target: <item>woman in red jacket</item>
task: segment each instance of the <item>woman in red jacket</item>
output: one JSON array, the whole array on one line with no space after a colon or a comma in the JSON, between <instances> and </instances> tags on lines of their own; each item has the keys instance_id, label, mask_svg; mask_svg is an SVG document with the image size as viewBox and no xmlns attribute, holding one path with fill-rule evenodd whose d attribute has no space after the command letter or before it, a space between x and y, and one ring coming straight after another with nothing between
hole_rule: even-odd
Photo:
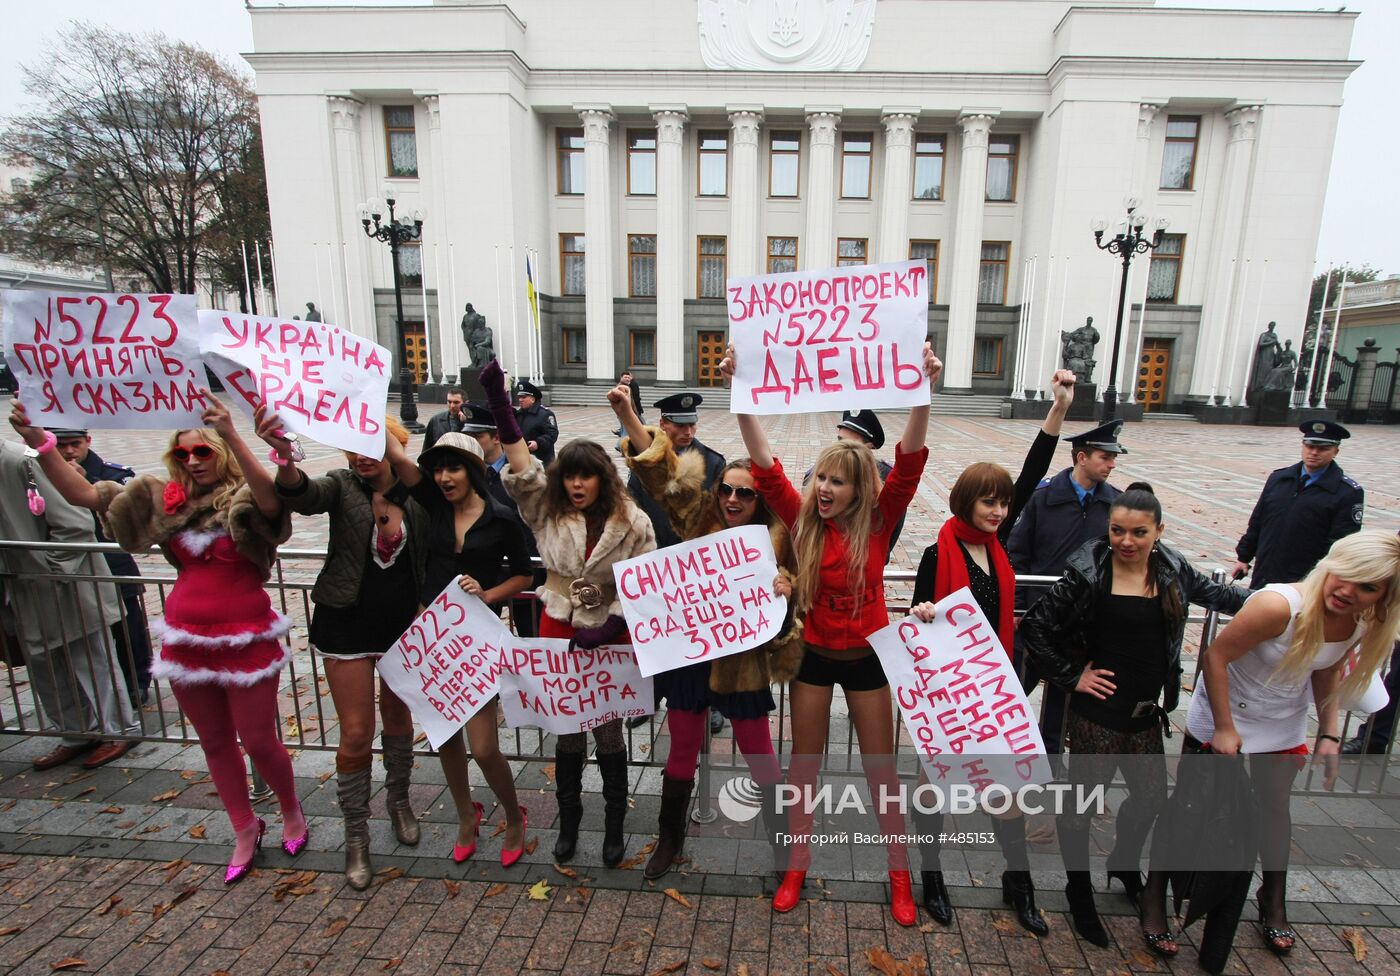
<instances>
[{"instance_id":1,"label":"woman in red jacket","mask_svg":"<svg viewBox=\"0 0 1400 976\"><path fill-rule=\"evenodd\" d=\"M790 688L794 758L787 778L806 795L819 770L826 743L834 685L842 685L872 797L896 794L899 786L894 754L894 717L888 682L867 637L890 623L882 586L890 533L915 494L928 454L925 444L930 408L927 403L912 408L896 453L896 463L882 490L872 451L861 444L838 440L820 453L805 493L799 493L784 473L756 416L738 414L739 428L749 454L756 484L767 505L792 530L798 570L793 596L796 612L805 615L803 663ZM814 815L800 803L789 808L789 834L795 839L785 876L773 900L774 911L788 912L799 903L811 854L807 842ZM903 926L917 921L905 846L890 842L887 853L894 919ZM876 805L881 832L887 836L906 833L902 812ZM925 343L922 366L932 386L943 366ZM720 370L732 380L735 354L731 346Z\"/></svg>"}]
</instances>

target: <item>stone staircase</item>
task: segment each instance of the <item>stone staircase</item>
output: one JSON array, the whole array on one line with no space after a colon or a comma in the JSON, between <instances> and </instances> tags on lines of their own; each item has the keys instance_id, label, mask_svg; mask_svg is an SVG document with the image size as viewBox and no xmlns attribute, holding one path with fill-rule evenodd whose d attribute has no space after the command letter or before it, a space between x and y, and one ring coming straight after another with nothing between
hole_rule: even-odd
<instances>
[{"instance_id":1,"label":"stone staircase","mask_svg":"<svg viewBox=\"0 0 1400 976\"><path fill-rule=\"evenodd\" d=\"M565 406L606 406L607 387L579 384L553 383L545 388L546 402L550 407ZM730 405L730 390L726 387L657 387L644 385L642 390L643 404L648 415L654 413L652 405L657 398L677 393L687 392L700 395L703 399L703 408L728 410Z\"/></svg>"},{"instance_id":2,"label":"stone staircase","mask_svg":"<svg viewBox=\"0 0 1400 976\"><path fill-rule=\"evenodd\" d=\"M1000 395L934 395L931 406L931 413L935 416L987 417L999 417L1003 402L1008 398Z\"/></svg>"},{"instance_id":3,"label":"stone staircase","mask_svg":"<svg viewBox=\"0 0 1400 976\"><path fill-rule=\"evenodd\" d=\"M1143 416L1143 421L1146 422L1150 421L1155 422L1159 421L1182 422L1196 423L1197 419L1193 414L1157 412L1144 411Z\"/></svg>"}]
</instances>

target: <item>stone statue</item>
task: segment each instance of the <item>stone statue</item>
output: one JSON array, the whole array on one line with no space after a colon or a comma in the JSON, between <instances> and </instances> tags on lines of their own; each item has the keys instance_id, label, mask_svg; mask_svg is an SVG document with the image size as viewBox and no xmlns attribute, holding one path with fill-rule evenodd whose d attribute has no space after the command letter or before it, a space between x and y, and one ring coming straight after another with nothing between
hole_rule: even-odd
<instances>
[{"instance_id":1,"label":"stone statue","mask_svg":"<svg viewBox=\"0 0 1400 976\"><path fill-rule=\"evenodd\" d=\"M1100 340L1100 334L1092 325L1093 317L1086 317L1086 325L1069 332L1062 332L1062 366L1074 372L1079 383L1087 385L1092 383L1092 376L1096 361L1093 357L1094 348Z\"/></svg>"},{"instance_id":2,"label":"stone statue","mask_svg":"<svg viewBox=\"0 0 1400 976\"><path fill-rule=\"evenodd\" d=\"M460 326L464 341L467 345L471 358L472 368L483 368L495 355L492 330L487 326L485 316L475 310L470 302L466 304Z\"/></svg>"},{"instance_id":3,"label":"stone statue","mask_svg":"<svg viewBox=\"0 0 1400 976\"><path fill-rule=\"evenodd\" d=\"M1270 320L1265 331L1258 339L1247 390L1251 393L1265 389L1270 382L1272 371L1278 360L1280 340L1275 333L1276 322Z\"/></svg>"},{"instance_id":4,"label":"stone statue","mask_svg":"<svg viewBox=\"0 0 1400 976\"><path fill-rule=\"evenodd\" d=\"M1267 391L1286 391L1293 388L1294 375L1298 362L1298 354L1291 349L1291 340L1287 340L1274 359L1273 364L1263 389Z\"/></svg>"},{"instance_id":5,"label":"stone statue","mask_svg":"<svg viewBox=\"0 0 1400 976\"><path fill-rule=\"evenodd\" d=\"M314 302L306 302L307 311L305 321L312 322L322 322L322 317L320 312L316 307Z\"/></svg>"}]
</instances>

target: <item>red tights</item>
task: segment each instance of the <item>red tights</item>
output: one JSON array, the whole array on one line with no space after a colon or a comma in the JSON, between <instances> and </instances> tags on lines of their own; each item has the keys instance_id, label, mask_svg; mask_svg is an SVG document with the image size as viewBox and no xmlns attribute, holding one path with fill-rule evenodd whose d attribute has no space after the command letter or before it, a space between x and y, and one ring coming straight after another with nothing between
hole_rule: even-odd
<instances>
[{"instance_id":1,"label":"red tights","mask_svg":"<svg viewBox=\"0 0 1400 976\"><path fill-rule=\"evenodd\" d=\"M664 773L675 779L689 780L695 776L708 718L708 711L683 711L669 708L665 719L672 740ZM735 742L748 763L753 780L762 785L777 783L781 777L781 770L773 750L767 717L731 720Z\"/></svg>"}]
</instances>

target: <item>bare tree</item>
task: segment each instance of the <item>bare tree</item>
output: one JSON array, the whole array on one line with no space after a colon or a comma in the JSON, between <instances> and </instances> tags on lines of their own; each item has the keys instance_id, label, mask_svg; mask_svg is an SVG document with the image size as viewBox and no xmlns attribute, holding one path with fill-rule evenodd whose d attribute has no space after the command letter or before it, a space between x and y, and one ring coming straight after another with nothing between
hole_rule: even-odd
<instances>
[{"instance_id":1,"label":"bare tree","mask_svg":"<svg viewBox=\"0 0 1400 976\"><path fill-rule=\"evenodd\" d=\"M0 150L11 163L29 169L30 180L10 194L0 215L0 225L8 248L48 260L110 266L118 275L137 278L154 291L194 292L197 274L225 271L230 250L236 255L237 233L245 224L265 234L267 209L256 101L245 76L211 53L156 33L136 36L78 23L60 33L45 58L23 69L26 92L41 104L36 111L11 118L0 139ZM223 284L242 285L241 274L231 281L222 272Z\"/></svg>"}]
</instances>

